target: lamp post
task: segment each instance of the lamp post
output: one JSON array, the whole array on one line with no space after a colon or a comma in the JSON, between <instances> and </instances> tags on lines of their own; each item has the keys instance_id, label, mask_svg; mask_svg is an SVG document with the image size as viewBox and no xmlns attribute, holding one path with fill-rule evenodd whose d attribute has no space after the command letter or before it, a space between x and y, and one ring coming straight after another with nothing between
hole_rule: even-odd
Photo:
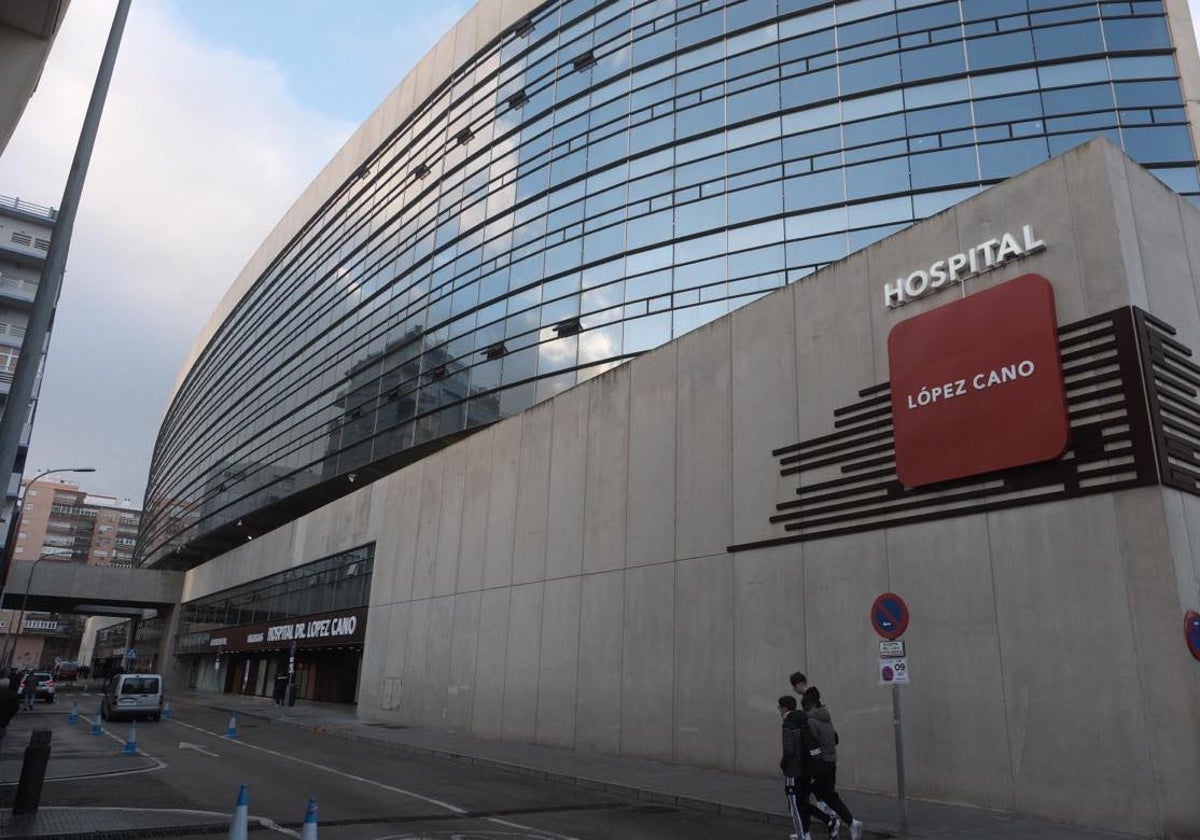
<instances>
[{"instance_id":1,"label":"lamp post","mask_svg":"<svg viewBox=\"0 0 1200 840\"><path fill-rule=\"evenodd\" d=\"M24 499L27 492L36 482L51 474L67 472L74 473L88 473L95 472L96 468L88 467L56 468L40 472L21 488L13 515L16 526L12 530L12 535L8 543L4 548L4 564L2 577L0 577L0 608L2 608L7 586L7 581L12 562L12 558L19 533L19 527L24 508ZM6 668L11 666L11 662L14 655L16 642L14 640L10 651L9 644L13 629L11 620L6 630L3 660ZM31 569L20 611L18 622L23 622L30 587L37 564L46 557L40 556L34 563Z\"/></svg>"}]
</instances>

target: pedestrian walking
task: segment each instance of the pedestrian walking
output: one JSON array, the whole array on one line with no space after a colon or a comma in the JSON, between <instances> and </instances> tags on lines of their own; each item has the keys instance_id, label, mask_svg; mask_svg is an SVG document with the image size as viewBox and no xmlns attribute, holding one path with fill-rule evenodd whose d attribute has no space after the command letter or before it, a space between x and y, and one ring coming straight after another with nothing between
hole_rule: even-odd
<instances>
[{"instance_id":1,"label":"pedestrian walking","mask_svg":"<svg viewBox=\"0 0 1200 840\"><path fill-rule=\"evenodd\" d=\"M25 674L20 684L20 693L23 708L28 711L33 710L36 697L37 679L34 673L31 671Z\"/></svg>"},{"instance_id":2,"label":"pedestrian walking","mask_svg":"<svg viewBox=\"0 0 1200 840\"><path fill-rule=\"evenodd\" d=\"M785 695L778 699L778 708L782 721L782 753L780 768L784 777L785 795L795 831L794 840L811 840L810 829L813 816L825 823L827 828L832 828L832 821L809 801L812 789L813 764L820 760L821 752L820 745L809 726L806 716L797 708L796 697Z\"/></svg>"},{"instance_id":3,"label":"pedestrian walking","mask_svg":"<svg viewBox=\"0 0 1200 840\"><path fill-rule=\"evenodd\" d=\"M281 669L275 678L274 685L273 694L275 705L284 705L286 701L286 695L289 678L285 670Z\"/></svg>"},{"instance_id":4,"label":"pedestrian walking","mask_svg":"<svg viewBox=\"0 0 1200 840\"><path fill-rule=\"evenodd\" d=\"M835 821L830 830L830 838L837 838L842 823L849 827L851 840L860 840L864 824L855 818L836 790L836 749L839 739L828 710L821 702L820 692L814 685L807 688L801 701L802 711L806 714L809 725L821 748L820 761L814 762L813 783L813 796L827 805L835 814Z\"/></svg>"},{"instance_id":5,"label":"pedestrian walking","mask_svg":"<svg viewBox=\"0 0 1200 840\"><path fill-rule=\"evenodd\" d=\"M2 747L8 725L17 714L20 707L20 701L17 694L11 686L12 680L3 677L0 681L0 751Z\"/></svg>"}]
</instances>

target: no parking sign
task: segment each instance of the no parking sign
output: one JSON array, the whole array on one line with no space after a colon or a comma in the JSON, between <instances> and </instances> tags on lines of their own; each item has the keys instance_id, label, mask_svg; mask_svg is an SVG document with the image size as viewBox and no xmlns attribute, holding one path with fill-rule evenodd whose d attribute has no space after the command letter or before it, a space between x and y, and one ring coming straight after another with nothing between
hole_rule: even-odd
<instances>
[{"instance_id":1,"label":"no parking sign","mask_svg":"<svg viewBox=\"0 0 1200 840\"><path fill-rule=\"evenodd\" d=\"M1189 649L1194 658L1200 661L1200 614L1195 611L1189 611L1185 618L1185 638Z\"/></svg>"}]
</instances>

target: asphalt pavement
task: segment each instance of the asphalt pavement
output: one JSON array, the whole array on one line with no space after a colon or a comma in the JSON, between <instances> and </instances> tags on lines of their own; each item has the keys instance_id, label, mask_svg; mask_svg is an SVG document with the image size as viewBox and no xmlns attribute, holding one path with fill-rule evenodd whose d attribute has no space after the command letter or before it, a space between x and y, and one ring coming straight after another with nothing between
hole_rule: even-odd
<instances>
[{"instance_id":1,"label":"asphalt pavement","mask_svg":"<svg viewBox=\"0 0 1200 840\"><path fill-rule=\"evenodd\" d=\"M294 790L322 789L320 830L322 838L549 838L786 838L788 825L779 781L626 758L477 738L462 734L375 724L359 720L351 706L302 702L291 708L275 706L270 699L192 692L172 693L170 720L138 726L137 751L127 755L129 724L105 724L102 735L90 735L95 694L64 694L55 706L43 706L14 720L0 756L0 837L209 837L226 831L238 783L250 783L252 814L276 817L250 823L251 831L298 837L304 802ZM918 801L909 802L909 828L902 833L896 799L849 791L846 801L867 824L867 838L1005 838L1009 840L1098 840L1125 837L986 810ZM28 733L43 722L53 724L54 746L43 804L35 817L14 817L8 813ZM81 717L77 724L66 724L71 699L78 701ZM239 736L236 748L225 735L232 719ZM232 775L216 757L236 758Z\"/></svg>"}]
</instances>

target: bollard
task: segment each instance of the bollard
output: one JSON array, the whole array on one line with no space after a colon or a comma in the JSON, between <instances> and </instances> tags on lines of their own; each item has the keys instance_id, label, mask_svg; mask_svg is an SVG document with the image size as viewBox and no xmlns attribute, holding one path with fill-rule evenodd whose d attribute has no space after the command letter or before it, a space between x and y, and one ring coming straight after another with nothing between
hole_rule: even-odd
<instances>
[{"instance_id":1,"label":"bollard","mask_svg":"<svg viewBox=\"0 0 1200 840\"><path fill-rule=\"evenodd\" d=\"M73 700L72 703L71 710L68 717L68 724L77 724L79 719L77 702Z\"/></svg>"},{"instance_id":2,"label":"bollard","mask_svg":"<svg viewBox=\"0 0 1200 840\"><path fill-rule=\"evenodd\" d=\"M301 840L318 840L317 819L318 810L316 796L310 796L307 804L306 811L301 834L300 836Z\"/></svg>"},{"instance_id":3,"label":"bollard","mask_svg":"<svg viewBox=\"0 0 1200 840\"><path fill-rule=\"evenodd\" d=\"M247 831L248 803L247 786L242 784L238 794L228 835L228 840L247 840Z\"/></svg>"},{"instance_id":4,"label":"bollard","mask_svg":"<svg viewBox=\"0 0 1200 840\"><path fill-rule=\"evenodd\" d=\"M170 713L171 709L169 701L165 701L161 714L162 719L170 719Z\"/></svg>"},{"instance_id":5,"label":"bollard","mask_svg":"<svg viewBox=\"0 0 1200 840\"><path fill-rule=\"evenodd\" d=\"M51 730L34 730L31 734L30 743L25 749L21 772L12 810L13 815L35 814L38 808L46 770L51 751Z\"/></svg>"},{"instance_id":6,"label":"bollard","mask_svg":"<svg viewBox=\"0 0 1200 840\"><path fill-rule=\"evenodd\" d=\"M225 737L232 739L238 738L236 714L234 712L230 717Z\"/></svg>"},{"instance_id":7,"label":"bollard","mask_svg":"<svg viewBox=\"0 0 1200 840\"><path fill-rule=\"evenodd\" d=\"M131 722L129 738L124 745L122 751L123 754L138 754L137 739L137 729L136 720Z\"/></svg>"},{"instance_id":8,"label":"bollard","mask_svg":"<svg viewBox=\"0 0 1200 840\"><path fill-rule=\"evenodd\" d=\"M103 704L102 701L99 707L98 707L96 715L92 723L90 734L94 736L99 736L103 734L101 724Z\"/></svg>"}]
</instances>

